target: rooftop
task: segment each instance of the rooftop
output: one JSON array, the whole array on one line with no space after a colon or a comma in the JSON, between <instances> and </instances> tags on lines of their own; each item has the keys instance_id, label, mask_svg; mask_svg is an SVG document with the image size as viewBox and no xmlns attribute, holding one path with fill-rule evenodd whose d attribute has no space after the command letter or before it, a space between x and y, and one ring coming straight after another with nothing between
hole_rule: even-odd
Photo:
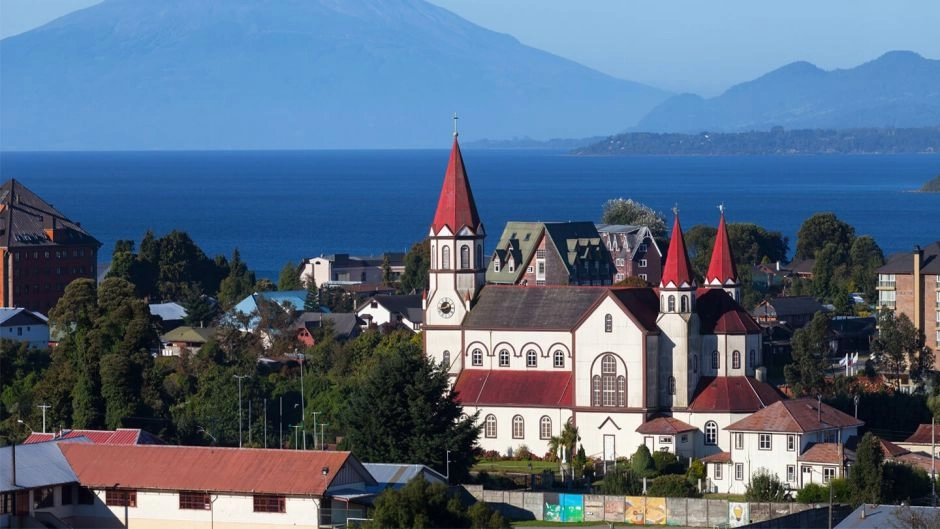
<instances>
[{"instance_id":1,"label":"rooftop","mask_svg":"<svg viewBox=\"0 0 940 529\"><path fill-rule=\"evenodd\" d=\"M804 398L791 400L781 400L749 416L726 427L725 430L800 433L862 426L864 422L824 403L820 404L816 399Z\"/></svg>"},{"instance_id":2,"label":"rooftop","mask_svg":"<svg viewBox=\"0 0 940 529\"><path fill-rule=\"evenodd\" d=\"M499 370L478 370L468 369L461 372L454 386L458 399L463 406L498 405L545 407L557 407L573 405L573 374L569 371L521 371Z\"/></svg>"}]
</instances>

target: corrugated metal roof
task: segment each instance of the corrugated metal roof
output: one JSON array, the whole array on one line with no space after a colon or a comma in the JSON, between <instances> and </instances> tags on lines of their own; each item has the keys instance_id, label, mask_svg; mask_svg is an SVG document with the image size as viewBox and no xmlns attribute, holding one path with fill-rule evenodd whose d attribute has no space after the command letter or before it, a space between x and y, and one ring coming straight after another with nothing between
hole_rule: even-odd
<instances>
[{"instance_id":1,"label":"corrugated metal roof","mask_svg":"<svg viewBox=\"0 0 940 529\"><path fill-rule=\"evenodd\" d=\"M140 429L94 430L83 430L63 430L57 433L46 433L32 432L23 444L30 444L51 441L57 439L65 439L84 438L95 444L164 444L162 440L150 433Z\"/></svg>"},{"instance_id":2,"label":"corrugated metal roof","mask_svg":"<svg viewBox=\"0 0 940 529\"><path fill-rule=\"evenodd\" d=\"M454 388L458 395L458 400L464 405L505 405L551 407L565 407L573 404L572 372L568 371L519 371L497 370L464 370L459 376Z\"/></svg>"},{"instance_id":3,"label":"corrugated metal roof","mask_svg":"<svg viewBox=\"0 0 940 529\"><path fill-rule=\"evenodd\" d=\"M150 315L159 317L164 321L176 321L185 319L187 315L186 309L179 304L174 302L166 302L168 303L149 304Z\"/></svg>"},{"instance_id":4,"label":"corrugated metal roof","mask_svg":"<svg viewBox=\"0 0 940 529\"><path fill-rule=\"evenodd\" d=\"M362 464L369 472L381 487L390 486L402 486L416 476L424 474L426 480L442 483L446 483L446 479L443 475L424 465L416 464L367 463Z\"/></svg>"},{"instance_id":5,"label":"corrugated metal roof","mask_svg":"<svg viewBox=\"0 0 940 529\"><path fill-rule=\"evenodd\" d=\"M689 407L692 412L754 412L785 398L771 386L750 377L733 376L735 377L701 377L692 402Z\"/></svg>"},{"instance_id":6,"label":"corrugated metal roof","mask_svg":"<svg viewBox=\"0 0 940 529\"><path fill-rule=\"evenodd\" d=\"M88 439L82 438L67 440L63 440L53 443L44 443L16 446L16 485L12 485L12 446L5 446L0 449L0 492L51 486L54 485L79 482L77 476L60 450L58 445L88 443Z\"/></svg>"},{"instance_id":7,"label":"corrugated metal roof","mask_svg":"<svg viewBox=\"0 0 940 529\"><path fill-rule=\"evenodd\" d=\"M595 287L576 287L572 286L552 287L525 287L489 285L482 290L474 307L464 320L463 325L464 329L517 329L572 330L587 311L601 296L606 295L607 289Z\"/></svg>"},{"instance_id":8,"label":"corrugated metal roof","mask_svg":"<svg viewBox=\"0 0 940 529\"><path fill-rule=\"evenodd\" d=\"M322 496L343 467L347 466L362 474L362 482L367 483L373 480L349 452L222 448L217 447L89 445L62 445L61 449L82 484L95 487L118 487L157 490L201 490L223 492L261 493Z\"/></svg>"}]
</instances>

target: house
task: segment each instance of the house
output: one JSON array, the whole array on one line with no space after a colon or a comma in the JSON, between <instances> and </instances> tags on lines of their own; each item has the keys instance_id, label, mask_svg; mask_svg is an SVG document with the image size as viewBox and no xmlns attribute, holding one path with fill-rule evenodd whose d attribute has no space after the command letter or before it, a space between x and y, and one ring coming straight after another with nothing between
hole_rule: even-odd
<instances>
[{"instance_id":1,"label":"house","mask_svg":"<svg viewBox=\"0 0 940 529\"><path fill-rule=\"evenodd\" d=\"M339 341L344 341L358 336L364 324L355 313L334 313L304 312L295 319L291 329L296 331L298 340L306 347L312 347L315 343L313 335L313 331L325 324L332 325L332 337Z\"/></svg>"},{"instance_id":2,"label":"house","mask_svg":"<svg viewBox=\"0 0 940 529\"><path fill-rule=\"evenodd\" d=\"M78 224L68 218L15 179L10 179L0 186L0 257L3 261L0 271L0 307L21 307L46 314L55 305L69 283L78 278L96 279L97 275L97 253L101 244Z\"/></svg>"},{"instance_id":3,"label":"house","mask_svg":"<svg viewBox=\"0 0 940 529\"><path fill-rule=\"evenodd\" d=\"M28 343L30 347L39 348L48 348L50 340L50 332L47 318L40 313L21 308L0 308L0 338L24 342Z\"/></svg>"},{"instance_id":4,"label":"house","mask_svg":"<svg viewBox=\"0 0 940 529\"><path fill-rule=\"evenodd\" d=\"M397 282L405 268L404 262L405 254L401 252L388 252L377 256L352 256L342 253L321 256L304 259L300 273L301 282L305 284L311 277L319 287L330 284L384 284L386 279ZM387 262L389 277L385 277L384 267Z\"/></svg>"},{"instance_id":5,"label":"house","mask_svg":"<svg viewBox=\"0 0 940 529\"><path fill-rule=\"evenodd\" d=\"M807 259L803 260L793 260L786 268L789 272L789 276L798 278L811 280L813 277L813 271L815 267L815 259Z\"/></svg>"},{"instance_id":6,"label":"house","mask_svg":"<svg viewBox=\"0 0 940 529\"><path fill-rule=\"evenodd\" d=\"M160 438L142 429L120 428L116 430L65 429L54 433L47 433L33 432L24 440L22 444L30 444L69 439L83 438L94 444L125 445L160 445L165 444Z\"/></svg>"},{"instance_id":7,"label":"house","mask_svg":"<svg viewBox=\"0 0 940 529\"><path fill-rule=\"evenodd\" d=\"M163 303L149 304L149 309L151 316L158 324L160 329L164 332L170 331L184 324L184 321L187 316L187 311L183 306L175 302L167 302Z\"/></svg>"},{"instance_id":8,"label":"house","mask_svg":"<svg viewBox=\"0 0 940 529\"><path fill-rule=\"evenodd\" d=\"M332 490L363 490L377 483L359 461L349 452L222 448L214 447L60 444L60 449L81 486L87 491L85 504L79 498L71 503L70 515L61 519L76 526L109 527L149 526L170 528L200 525L272 527L283 526L315 528L345 523L348 517L363 517L365 508L332 498Z\"/></svg>"},{"instance_id":9,"label":"house","mask_svg":"<svg viewBox=\"0 0 940 529\"><path fill-rule=\"evenodd\" d=\"M236 324L242 331L253 331L261 321L259 313L259 306L265 303L272 304L297 312L303 312L307 290L294 290L292 291L274 291L256 292L246 297L236 304L226 317L227 321Z\"/></svg>"},{"instance_id":10,"label":"house","mask_svg":"<svg viewBox=\"0 0 940 529\"><path fill-rule=\"evenodd\" d=\"M203 345L213 338L217 332L217 328L213 327L206 328L186 326L180 326L160 336L161 345L160 356L179 356L185 350L192 354L197 353Z\"/></svg>"},{"instance_id":11,"label":"house","mask_svg":"<svg viewBox=\"0 0 940 529\"><path fill-rule=\"evenodd\" d=\"M924 247L916 246L912 252L897 253L889 257L888 262L877 270L878 306L892 309L897 313L906 314L918 330L924 332L927 345L936 351L940 349L940 241L936 241ZM934 368L940 368L940 355L938 355Z\"/></svg>"},{"instance_id":12,"label":"house","mask_svg":"<svg viewBox=\"0 0 940 529\"><path fill-rule=\"evenodd\" d=\"M871 342L876 333L877 322L875 317L836 316L829 321L829 328L830 348L835 353L841 355L848 352L867 352Z\"/></svg>"},{"instance_id":13,"label":"house","mask_svg":"<svg viewBox=\"0 0 940 529\"><path fill-rule=\"evenodd\" d=\"M493 284L531 286L554 285L611 285L614 274L613 262L593 223L587 222L508 222L486 270L486 283ZM453 267L469 268L470 246L463 244L454 256L455 260L459 257L459 262L451 263L450 253L442 254L439 266L433 253L431 266L446 269Z\"/></svg>"},{"instance_id":14,"label":"house","mask_svg":"<svg viewBox=\"0 0 940 529\"><path fill-rule=\"evenodd\" d=\"M67 518L72 512L72 500L78 484L78 478L59 448L59 443L89 443L85 437L48 443L0 446L0 523L0 527L64 527L59 521Z\"/></svg>"},{"instance_id":15,"label":"house","mask_svg":"<svg viewBox=\"0 0 940 529\"><path fill-rule=\"evenodd\" d=\"M704 459L710 487L714 492L743 494L751 476L762 468L777 476L789 488L798 489L809 483L826 483L834 477L844 477L847 459L852 455L845 447L847 441L858 436L858 429L863 422L828 405L813 399L804 398L777 402L725 427L729 440L730 450Z\"/></svg>"},{"instance_id":16,"label":"house","mask_svg":"<svg viewBox=\"0 0 940 529\"><path fill-rule=\"evenodd\" d=\"M424 319L421 296L415 295L377 295L364 300L356 310L356 314L366 327L376 327L384 325L392 325L399 326L415 331L420 330Z\"/></svg>"},{"instance_id":17,"label":"house","mask_svg":"<svg viewBox=\"0 0 940 529\"><path fill-rule=\"evenodd\" d=\"M663 254L648 228L644 226L597 224L596 228L614 263L616 270L613 280L615 283L623 280L628 277L636 277L654 285L659 284L661 278L663 261Z\"/></svg>"},{"instance_id":18,"label":"house","mask_svg":"<svg viewBox=\"0 0 940 529\"><path fill-rule=\"evenodd\" d=\"M929 455L933 453L936 457L940 457L940 449L934 447L934 445L940 445L940 427L929 424L920 424L913 434L903 441L896 443L898 446L909 451Z\"/></svg>"},{"instance_id":19,"label":"house","mask_svg":"<svg viewBox=\"0 0 940 529\"><path fill-rule=\"evenodd\" d=\"M641 425L636 431L644 436L644 443L651 452L656 451L670 452L687 459L694 457L694 443L691 442L695 432L698 428L673 417L665 416L649 420Z\"/></svg>"},{"instance_id":20,"label":"house","mask_svg":"<svg viewBox=\"0 0 940 529\"><path fill-rule=\"evenodd\" d=\"M798 329L809 323L817 312L827 311L816 299L810 296L798 296L788 297L784 296L763 301L757 305L753 311L754 317L763 324L786 322L791 329Z\"/></svg>"}]
</instances>

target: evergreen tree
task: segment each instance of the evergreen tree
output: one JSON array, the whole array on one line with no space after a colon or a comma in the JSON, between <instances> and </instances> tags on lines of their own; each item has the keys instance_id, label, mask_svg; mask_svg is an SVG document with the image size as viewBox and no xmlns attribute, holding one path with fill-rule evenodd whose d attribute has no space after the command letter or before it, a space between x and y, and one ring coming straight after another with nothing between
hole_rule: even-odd
<instances>
[{"instance_id":1,"label":"evergreen tree","mask_svg":"<svg viewBox=\"0 0 940 529\"><path fill-rule=\"evenodd\" d=\"M826 390L825 373L829 366L828 355L829 348L827 335L828 331L829 319L824 313L818 311L808 325L794 332L791 341L793 362L784 367L784 371L786 382L792 389L795 396L815 396L822 393Z\"/></svg>"},{"instance_id":2,"label":"evergreen tree","mask_svg":"<svg viewBox=\"0 0 940 529\"><path fill-rule=\"evenodd\" d=\"M392 285L393 281L392 276L392 271L388 254L384 254L382 263L381 267L382 273L382 282L384 286L388 286Z\"/></svg>"},{"instance_id":3,"label":"evergreen tree","mask_svg":"<svg viewBox=\"0 0 940 529\"><path fill-rule=\"evenodd\" d=\"M405 269L400 280L400 292L404 294L426 290L429 284L430 254L430 242L428 238L422 241L414 244L405 256Z\"/></svg>"},{"instance_id":4,"label":"evergreen tree","mask_svg":"<svg viewBox=\"0 0 940 529\"><path fill-rule=\"evenodd\" d=\"M847 255L851 248L855 232L853 227L837 218L834 213L817 213L804 221L797 234L796 259L817 259L817 253L830 243L836 245L836 252L842 255Z\"/></svg>"},{"instance_id":5,"label":"evergreen tree","mask_svg":"<svg viewBox=\"0 0 940 529\"><path fill-rule=\"evenodd\" d=\"M311 277L307 281L307 290L304 302L304 312L321 312L320 299L320 290L316 284L315 280Z\"/></svg>"},{"instance_id":6,"label":"evergreen tree","mask_svg":"<svg viewBox=\"0 0 940 529\"><path fill-rule=\"evenodd\" d=\"M256 281L255 274L248 269L246 264L240 258L240 254L237 248L233 252L232 258L229 264L229 275L220 283L219 292L219 300L223 308L227 310L232 307L251 293Z\"/></svg>"},{"instance_id":7,"label":"evergreen tree","mask_svg":"<svg viewBox=\"0 0 940 529\"><path fill-rule=\"evenodd\" d=\"M635 453L630 457L630 466L634 473L639 477L651 477L656 474L655 467L655 463L647 446L645 444L639 446Z\"/></svg>"},{"instance_id":8,"label":"evergreen tree","mask_svg":"<svg viewBox=\"0 0 940 529\"><path fill-rule=\"evenodd\" d=\"M883 466L884 455L878 439L869 431L860 440L856 453L856 462L849 473L848 479L852 493L852 502L856 505L863 503L881 503L882 498Z\"/></svg>"},{"instance_id":9,"label":"evergreen tree","mask_svg":"<svg viewBox=\"0 0 940 529\"><path fill-rule=\"evenodd\" d=\"M291 261L288 261L281 270L278 277L277 290L282 291L287 291L300 290L302 287L297 265Z\"/></svg>"}]
</instances>

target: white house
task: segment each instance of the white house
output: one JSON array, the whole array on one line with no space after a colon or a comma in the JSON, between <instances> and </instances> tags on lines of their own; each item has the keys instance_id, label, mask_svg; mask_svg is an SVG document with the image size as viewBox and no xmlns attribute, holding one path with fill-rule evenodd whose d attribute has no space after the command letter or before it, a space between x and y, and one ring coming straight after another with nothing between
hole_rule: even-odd
<instances>
[{"instance_id":1,"label":"white house","mask_svg":"<svg viewBox=\"0 0 940 529\"><path fill-rule=\"evenodd\" d=\"M420 330L424 317L421 296L417 295L375 295L363 301L356 310L356 314L366 327L379 326L386 324L401 325L413 331Z\"/></svg>"},{"instance_id":2,"label":"white house","mask_svg":"<svg viewBox=\"0 0 940 529\"><path fill-rule=\"evenodd\" d=\"M304 285L312 278L319 287L329 284L354 284L369 283L376 284L383 283L384 276L383 265L387 260L392 282L398 279L404 271L404 262L405 254L400 252L391 252L376 256L351 256L347 254L338 254L324 255L304 259L300 273L300 279Z\"/></svg>"},{"instance_id":3,"label":"white house","mask_svg":"<svg viewBox=\"0 0 940 529\"><path fill-rule=\"evenodd\" d=\"M49 346L50 335L47 318L40 313L21 308L0 308L0 338L26 342L32 347L45 348Z\"/></svg>"}]
</instances>

